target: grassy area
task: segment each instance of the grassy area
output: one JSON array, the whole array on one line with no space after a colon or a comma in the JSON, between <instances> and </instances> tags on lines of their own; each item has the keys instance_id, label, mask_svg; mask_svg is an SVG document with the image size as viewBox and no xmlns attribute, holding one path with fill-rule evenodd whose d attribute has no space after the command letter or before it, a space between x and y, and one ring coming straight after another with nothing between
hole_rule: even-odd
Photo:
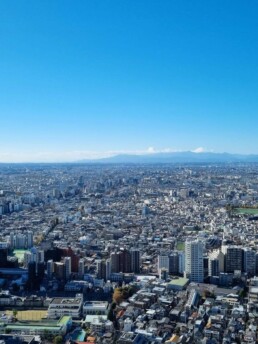
<instances>
[{"instance_id":1,"label":"grassy area","mask_svg":"<svg viewBox=\"0 0 258 344\"><path fill-rule=\"evenodd\" d=\"M27 250L18 249L14 249L16 250L13 250L14 257L15 255L18 259L19 264L20 263L24 261L24 255L26 251L27 253Z\"/></svg>"},{"instance_id":2,"label":"grassy area","mask_svg":"<svg viewBox=\"0 0 258 344\"><path fill-rule=\"evenodd\" d=\"M70 316L63 316L59 322L59 324L65 325L63 324L65 324L70 320Z\"/></svg>"},{"instance_id":3,"label":"grassy area","mask_svg":"<svg viewBox=\"0 0 258 344\"><path fill-rule=\"evenodd\" d=\"M47 311L45 310L26 310L24 311L17 311L17 313L16 317L19 321L23 320L32 321L36 321L40 320L46 316L47 315ZM13 311L11 310L7 311L4 312L8 315L13 315Z\"/></svg>"},{"instance_id":4,"label":"grassy area","mask_svg":"<svg viewBox=\"0 0 258 344\"><path fill-rule=\"evenodd\" d=\"M185 249L185 243L183 242L177 242L176 249L179 251L184 251Z\"/></svg>"},{"instance_id":5,"label":"grassy area","mask_svg":"<svg viewBox=\"0 0 258 344\"><path fill-rule=\"evenodd\" d=\"M237 214L252 215L258 215L258 208L234 208L233 211L233 213Z\"/></svg>"}]
</instances>

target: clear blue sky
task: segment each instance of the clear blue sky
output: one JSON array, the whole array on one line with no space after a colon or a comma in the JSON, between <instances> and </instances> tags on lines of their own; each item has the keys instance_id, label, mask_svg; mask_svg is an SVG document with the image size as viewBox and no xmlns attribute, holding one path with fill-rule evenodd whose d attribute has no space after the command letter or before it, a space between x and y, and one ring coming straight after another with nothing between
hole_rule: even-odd
<instances>
[{"instance_id":1,"label":"clear blue sky","mask_svg":"<svg viewBox=\"0 0 258 344\"><path fill-rule=\"evenodd\" d=\"M258 153L258 1L205 0L201 1L169 0L69 0L23 0L1 0L0 5L0 161L43 160L70 160L93 154L104 154L111 151L143 151L150 147L160 150L167 148L178 150L189 150L201 147L218 152Z\"/></svg>"}]
</instances>

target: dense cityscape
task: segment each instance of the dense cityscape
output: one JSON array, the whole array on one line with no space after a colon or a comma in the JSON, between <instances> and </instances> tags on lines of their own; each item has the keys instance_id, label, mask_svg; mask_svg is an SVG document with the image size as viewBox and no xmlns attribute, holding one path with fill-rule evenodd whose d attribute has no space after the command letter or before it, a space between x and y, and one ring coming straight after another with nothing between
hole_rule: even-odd
<instances>
[{"instance_id":1,"label":"dense cityscape","mask_svg":"<svg viewBox=\"0 0 258 344\"><path fill-rule=\"evenodd\" d=\"M257 248L258 205L258 164L130 164L126 165L120 164L1 164L0 169L0 303L1 310L0 329L0 343L116 343L120 344L197 343L251 343L257 343L258 301L258 256Z\"/></svg>"}]
</instances>

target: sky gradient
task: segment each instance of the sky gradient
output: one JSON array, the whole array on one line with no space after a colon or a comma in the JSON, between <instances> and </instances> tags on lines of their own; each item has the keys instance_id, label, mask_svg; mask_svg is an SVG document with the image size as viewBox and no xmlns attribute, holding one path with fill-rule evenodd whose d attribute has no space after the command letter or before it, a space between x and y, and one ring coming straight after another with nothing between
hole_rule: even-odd
<instances>
[{"instance_id":1,"label":"sky gradient","mask_svg":"<svg viewBox=\"0 0 258 344\"><path fill-rule=\"evenodd\" d=\"M1 0L0 8L0 161L71 161L88 157L100 157L119 152L148 152L168 150L201 150L238 153L258 153L258 23L257 19L258 1L217 1L131 0L76 0L35 1Z\"/></svg>"}]
</instances>

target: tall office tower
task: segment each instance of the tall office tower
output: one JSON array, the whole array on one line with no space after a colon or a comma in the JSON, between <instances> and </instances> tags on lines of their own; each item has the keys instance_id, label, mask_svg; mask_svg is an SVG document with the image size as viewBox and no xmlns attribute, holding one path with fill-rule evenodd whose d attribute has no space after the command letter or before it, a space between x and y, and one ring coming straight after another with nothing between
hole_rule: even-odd
<instances>
[{"instance_id":1,"label":"tall office tower","mask_svg":"<svg viewBox=\"0 0 258 344\"><path fill-rule=\"evenodd\" d=\"M79 261L78 272L80 277L83 278L85 271L85 263L84 258L83 258L79 259Z\"/></svg>"},{"instance_id":2,"label":"tall office tower","mask_svg":"<svg viewBox=\"0 0 258 344\"><path fill-rule=\"evenodd\" d=\"M36 255L36 262L39 263L44 263L44 250L37 250Z\"/></svg>"},{"instance_id":3,"label":"tall office tower","mask_svg":"<svg viewBox=\"0 0 258 344\"><path fill-rule=\"evenodd\" d=\"M110 280L111 270L111 261L112 260L108 259L106 261L106 279L107 281Z\"/></svg>"},{"instance_id":4,"label":"tall office tower","mask_svg":"<svg viewBox=\"0 0 258 344\"><path fill-rule=\"evenodd\" d=\"M65 278L67 281L70 277L71 273L71 257L64 257L64 270Z\"/></svg>"},{"instance_id":5,"label":"tall office tower","mask_svg":"<svg viewBox=\"0 0 258 344\"><path fill-rule=\"evenodd\" d=\"M139 249L137 249L133 248L133 250L132 248L130 252L131 254L131 271L134 273L140 273L140 253Z\"/></svg>"},{"instance_id":6,"label":"tall office tower","mask_svg":"<svg viewBox=\"0 0 258 344\"><path fill-rule=\"evenodd\" d=\"M62 280L62 278L63 280L65 276L64 272L65 273L64 263L59 262L55 262L54 265L54 271L56 275L57 278Z\"/></svg>"},{"instance_id":7,"label":"tall office tower","mask_svg":"<svg viewBox=\"0 0 258 344\"><path fill-rule=\"evenodd\" d=\"M228 273L233 273L237 270L242 271L243 260L242 259L242 249L241 247L232 245L228 246L222 245L222 252L224 253L225 257L225 272Z\"/></svg>"},{"instance_id":8,"label":"tall office tower","mask_svg":"<svg viewBox=\"0 0 258 344\"><path fill-rule=\"evenodd\" d=\"M48 279L51 279L54 271L54 264L53 260L48 260L47 263L47 275Z\"/></svg>"},{"instance_id":9,"label":"tall office tower","mask_svg":"<svg viewBox=\"0 0 258 344\"><path fill-rule=\"evenodd\" d=\"M256 272L256 252L250 248L244 248L243 251L243 271L247 273L251 276L254 276Z\"/></svg>"},{"instance_id":10,"label":"tall office tower","mask_svg":"<svg viewBox=\"0 0 258 344\"><path fill-rule=\"evenodd\" d=\"M119 263L120 271L118 272L130 273L131 271L131 256L130 252L126 249L121 249L121 251L119 253Z\"/></svg>"},{"instance_id":11,"label":"tall office tower","mask_svg":"<svg viewBox=\"0 0 258 344\"><path fill-rule=\"evenodd\" d=\"M224 261L225 257L223 253L220 249L216 249L209 253L209 261L216 260L218 260L218 271L220 274L220 272L224 272ZM210 268L210 264L209 266L209 276L219 276L217 275L211 275L212 271ZM212 272L217 271L216 269ZM217 264L217 263L211 263L213 264Z\"/></svg>"},{"instance_id":12,"label":"tall office tower","mask_svg":"<svg viewBox=\"0 0 258 344\"><path fill-rule=\"evenodd\" d=\"M29 261L28 268L28 281L31 289L34 289L36 280L36 262L32 261L30 263Z\"/></svg>"},{"instance_id":13,"label":"tall office tower","mask_svg":"<svg viewBox=\"0 0 258 344\"><path fill-rule=\"evenodd\" d=\"M96 261L97 267L96 265L97 278L106 280L106 265L105 260L98 260Z\"/></svg>"},{"instance_id":14,"label":"tall office tower","mask_svg":"<svg viewBox=\"0 0 258 344\"><path fill-rule=\"evenodd\" d=\"M183 251L178 251L179 267L179 274L184 274L185 268L185 252Z\"/></svg>"},{"instance_id":15,"label":"tall office tower","mask_svg":"<svg viewBox=\"0 0 258 344\"><path fill-rule=\"evenodd\" d=\"M179 271L179 257L178 252L174 252L169 255L169 273L173 275L178 275Z\"/></svg>"},{"instance_id":16,"label":"tall office tower","mask_svg":"<svg viewBox=\"0 0 258 344\"><path fill-rule=\"evenodd\" d=\"M27 248L29 248L33 247L33 233L32 231L28 231L26 234L26 244Z\"/></svg>"},{"instance_id":17,"label":"tall office tower","mask_svg":"<svg viewBox=\"0 0 258 344\"><path fill-rule=\"evenodd\" d=\"M10 248L13 249L14 247L14 233L10 233L9 241L10 245Z\"/></svg>"},{"instance_id":18,"label":"tall office tower","mask_svg":"<svg viewBox=\"0 0 258 344\"><path fill-rule=\"evenodd\" d=\"M166 254L160 254L158 257L158 264L157 269L158 267L158 273L160 274L162 269L164 269L168 271L169 271L169 259L168 254L164 253Z\"/></svg>"},{"instance_id":19,"label":"tall office tower","mask_svg":"<svg viewBox=\"0 0 258 344\"><path fill-rule=\"evenodd\" d=\"M79 261L80 257L75 253L71 247L67 247L67 248L62 249L61 248L63 257L71 257L71 268L72 272L78 272Z\"/></svg>"},{"instance_id":20,"label":"tall office tower","mask_svg":"<svg viewBox=\"0 0 258 344\"><path fill-rule=\"evenodd\" d=\"M14 247L19 249L20 248L25 248L26 246L26 236L20 233L19 232L16 236L15 234L14 241Z\"/></svg>"},{"instance_id":21,"label":"tall office tower","mask_svg":"<svg viewBox=\"0 0 258 344\"><path fill-rule=\"evenodd\" d=\"M187 240L185 243L185 276L190 279L191 282L196 282L198 283L203 282L204 277L203 256L203 244L201 241L197 240Z\"/></svg>"},{"instance_id":22,"label":"tall office tower","mask_svg":"<svg viewBox=\"0 0 258 344\"><path fill-rule=\"evenodd\" d=\"M110 259L111 269L111 273L116 273L120 272L119 258L119 254L118 252L115 252L111 253Z\"/></svg>"},{"instance_id":23,"label":"tall office tower","mask_svg":"<svg viewBox=\"0 0 258 344\"><path fill-rule=\"evenodd\" d=\"M209 268L209 259L206 255L203 259L204 273L204 279L208 277L209 275L208 276Z\"/></svg>"},{"instance_id":24,"label":"tall office tower","mask_svg":"<svg viewBox=\"0 0 258 344\"><path fill-rule=\"evenodd\" d=\"M209 258L209 262L208 275L211 276L217 276L218 278L219 274L219 259L213 258Z\"/></svg>"}]
</instances>

